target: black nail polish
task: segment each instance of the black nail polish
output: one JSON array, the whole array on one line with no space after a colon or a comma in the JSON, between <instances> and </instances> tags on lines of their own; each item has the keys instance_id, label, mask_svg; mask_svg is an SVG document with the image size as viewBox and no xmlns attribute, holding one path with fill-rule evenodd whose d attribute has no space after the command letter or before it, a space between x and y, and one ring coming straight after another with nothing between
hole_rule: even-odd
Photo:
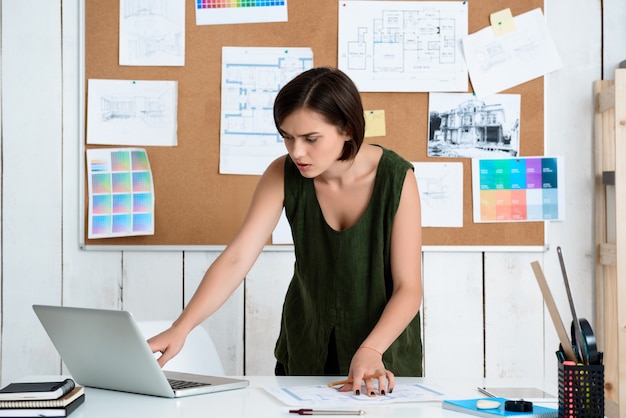
<instances>
[{"instance_id":1,"label":"black nail polish","mask_svg":"<svg viewBox=\"0 0 626 418\"><path fill-rule=\"evenodd\" d=\"M383 395L385 395L385 391L383 389L381 392L381 395L385 396Z\"/></svg>"},{"instance_id":2,"label":"black nail polish","mask_svg":"<svg viewBox=\"0 0 626 418\"><path fill-rule=\"evenodd\" d=\"M360 390L356 390L356 394L357 396L360 395Z\"/></svg>"},{"instance_id":3,"label":"black nail polish","mask_svg":"<svg viewBox=\"0 0 626 418\"><path fill-rule=\"evenodd\" d=\"M373 391L371 392L370 393L371 396L375 396L375 392Z\"/></svg>"},{"instance_id":4,"label":"black nail polish","mask_svg":"<svg viewBox=\"0 0 626 418\"><path fill-rule=\"evenodd\" d=\"M389 388L389 393L390 395L393 391L393 388Z\"/></svg>"}]
</instances>

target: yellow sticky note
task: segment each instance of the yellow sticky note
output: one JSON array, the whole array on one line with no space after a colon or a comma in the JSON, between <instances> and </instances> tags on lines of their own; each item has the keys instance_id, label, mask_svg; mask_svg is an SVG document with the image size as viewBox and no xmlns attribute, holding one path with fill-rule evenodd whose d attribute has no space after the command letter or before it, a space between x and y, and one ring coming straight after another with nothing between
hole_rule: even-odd
<instances>
[{"instance_id":1,"label":"yellow sticky note","mask_svg":"<svg viewBox=\"0 0 626 418\"><path fill-rule=\"evenodd\" d=\"M498 36L515 31L515 26L513 17L509 7L507 8L491 14L490 17L491 25L493 29L495 36Z\"/></svg>"},{"instance_id":2,"label":"yellow sticky note","mask_svg":"<svg viewBox=\"0 0 626 418\"><path fill-rule=\"evenodd\" d=\"M364 111L365 125L365 137L373 137L384 136L386 135L385 114L385 110L368 110Z\"/></svg>"}]
</instances>

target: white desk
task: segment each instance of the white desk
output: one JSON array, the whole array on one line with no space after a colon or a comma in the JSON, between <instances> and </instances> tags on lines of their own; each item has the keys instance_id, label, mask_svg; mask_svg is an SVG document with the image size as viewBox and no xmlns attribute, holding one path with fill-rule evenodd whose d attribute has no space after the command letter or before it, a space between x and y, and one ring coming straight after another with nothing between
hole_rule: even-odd
<instances>
[{"instance_id":1,"label":"white desk","mask_svg":"<svg viewBox=\"0 0 626 418\"><path fill-rule=\"evenodd\" d=\"M120 392L87 388L85 403L69 416L76 418L141 418L148 417L153 418L196 417L211 418L216 417L241 418L255 417L264 418L289 417L296 418L298 414L290 414L289 410L308 406L290 407L285 405L266 392L263 388L273 386L281 387L326 384L334 379L327 377L285 377L247 376L251 386L243 389L195 396L178 399L167 399L150 396L129 394ZM417 402L366 406L353 409L363 409L367 414L363 417L460 418L467 415L443 410L440 402ZM456 394L466 398L484 397L475 389L476 385L449 388ZM424 383L428 385L431 381L423 378L396 378L396 383ZM438 382L431 382L441 389L449 390Z\"/></svg>"}]
</instances>

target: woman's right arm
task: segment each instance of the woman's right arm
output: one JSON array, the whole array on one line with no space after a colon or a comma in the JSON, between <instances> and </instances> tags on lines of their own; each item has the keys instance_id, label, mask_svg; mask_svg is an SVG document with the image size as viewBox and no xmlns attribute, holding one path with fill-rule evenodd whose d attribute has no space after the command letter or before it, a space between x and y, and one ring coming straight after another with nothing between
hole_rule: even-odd
<instances>
[{"instance_id":1,"label":"woman's right arm","mask_svg":"<svg viewBox=\"0 0 626 418\"><path fill-rule=\"evenodd\" d=\"M249 209L243 222L232 240L221 254L207 270L201 282L189 303L169 329L149 339L148 343L153 352L161 352L158 362L161 368L180 351L189 332L221 307L222 305L240 284L255 262L272 233L282 212L284 195L284 162L287 157L283 156L272 162L261 177L256 187Z\"/></svg>"}]
</instances>

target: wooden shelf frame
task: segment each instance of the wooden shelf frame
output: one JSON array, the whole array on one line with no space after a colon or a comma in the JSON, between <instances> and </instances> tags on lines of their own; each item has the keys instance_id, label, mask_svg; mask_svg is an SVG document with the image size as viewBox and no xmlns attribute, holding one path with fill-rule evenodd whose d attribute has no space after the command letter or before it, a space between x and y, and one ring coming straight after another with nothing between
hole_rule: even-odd
<instances>
[{"instance_id":1,"label":"wooden shelf frame","mask_svg":"<svg viewBox=\"0 0 626 418\"><path fill-rule=\"evenodd\" d=\"M626 417L626 69L616 69L615 80L599 80L594 83L595 113L594 153L595 157L595 202L596 284L596 337L599 350L604 352L605 376L605 415L610 418ZM612 176L612 183L606 180Z\"/></svg>"}]
</instances>

